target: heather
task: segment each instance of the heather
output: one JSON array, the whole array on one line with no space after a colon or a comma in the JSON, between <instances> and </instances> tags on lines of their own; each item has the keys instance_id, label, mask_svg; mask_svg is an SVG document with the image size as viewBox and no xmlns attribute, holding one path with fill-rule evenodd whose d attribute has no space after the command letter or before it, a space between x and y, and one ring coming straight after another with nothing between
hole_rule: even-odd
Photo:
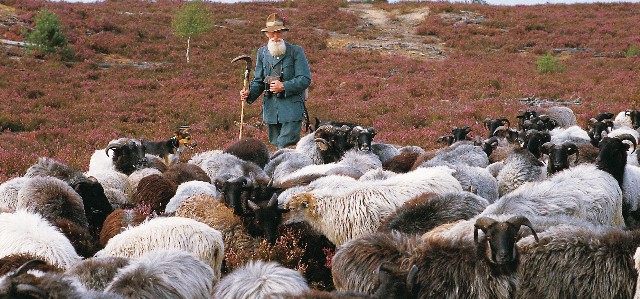
<instances>
[{"instance_id":1,"label":"heather","mask_svg":"<svg viewBox=\"0 0 640 299\"><path fill-rule=\"evenodd\" d=\"M12 11L10 17L0 13L0 38L16 41L27 41L26 28L32 29L37 15L43 8L58 15L73 56L71 60L58 54L27 55L22 47L0 45L0 182L20 175L40 157L51 157L86 171L92 151L103 149L110 140L123 137L165 140L181 125L190 125L198 145L196 152L222 148L237 139L240 105L238 92L242 86L242 66L230 62L236 55L253 55L265 39L259 31L269 13L277 11L285 16L291 29L286 39L304 47L313 73L313 80L307 105L312 118L349 121L375 127L377 141L428 148L438 147L436 137L449 133L452 126L469 125L473 130L472 135L486 135L481 123L484 118L506 116L513 121L519 110L528 108L523 98L537 98L571 106L583 127L589 118L600 112L638 108L640 98L639 63L640 29L636 24L640 4L596 4L499 7L467 4L423 3L374 4L379 8L398 15L419 7L429 7L430 13L415 29L425 42L444 45L441 59L419 59L379 52L329 47L326 40L335 33L374 38L383 28L361 24L357 15L345 12L346 2L335 0L226 4L206 3L213 25L211 30L191 39L190 62L184 61L185 41L173 32L172 23L183 2L111 1L87 4L18 0L7 0L0 9ZM245 108L245 135L267 140L265 127L260 124L260 103ZM563 71L539 72L537 63L547 54ZM194 152L187 151L181 158L187 160Z\"/></svg>"}]
</instances>

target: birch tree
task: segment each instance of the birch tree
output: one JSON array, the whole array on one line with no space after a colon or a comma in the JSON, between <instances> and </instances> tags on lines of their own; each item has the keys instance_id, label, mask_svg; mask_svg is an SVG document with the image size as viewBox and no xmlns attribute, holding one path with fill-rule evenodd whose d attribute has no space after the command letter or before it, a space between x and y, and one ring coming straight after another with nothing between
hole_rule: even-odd
<instances>
[{"instance_id":1,"label":"birch tree","mask_svg":"<svg viewBox=\"0 0 640 299\"><path fill-rule=\"evenodd\" d=\"M195 0L194 1L186 2L178 11L172 22L175 34L181 38L186 39L187 44L186 51L186 60L188 64L190 60L190 55L191 39L196 37L208 31L212 28L211 15L201 0Z\"/></svg>"}]
</instances>

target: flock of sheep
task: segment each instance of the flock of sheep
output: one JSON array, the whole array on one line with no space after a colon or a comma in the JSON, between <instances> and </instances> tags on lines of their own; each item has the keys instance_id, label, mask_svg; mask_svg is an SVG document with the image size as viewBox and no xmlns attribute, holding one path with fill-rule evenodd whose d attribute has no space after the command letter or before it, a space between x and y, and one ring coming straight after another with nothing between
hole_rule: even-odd
<instances>
[{"instance_id":1,"label":"flock of sheep","mask_svg":"<svg viewBox=\"0 0 640 299\"><path fill-rule=\"evenodd\" d=\"M469 138L470 127L453 128L452 134L438 139L448 145L436 150L374 142L375 130L346 122L317 122L314 132L303 137L294 148L270 152L262 141L246 138L225 149L195 153L187 163L180 162L167 144L179 144L174 140L156 143L126 138L115 140L93 154L86 173L49 158L41 158L23 175L0 184L0 298L638 298L637 281L640 268L640 225L640 158L636 155L640 111L596 114L584 128L577 125L574 113L567 107L548 107L517 114L517 127L505 117L485 120L486 137ZM257 251L283 243L284 227L302 227L298 240L301 259L296 267L287 266L277 256L269 260L251 259L232 261L230 256L257 257ZM313 263L330 263L330 291L320 291L310 279L316 269L304 268ZM295 255L280 251L279 256Z\"/></svg>"}]
</instances>

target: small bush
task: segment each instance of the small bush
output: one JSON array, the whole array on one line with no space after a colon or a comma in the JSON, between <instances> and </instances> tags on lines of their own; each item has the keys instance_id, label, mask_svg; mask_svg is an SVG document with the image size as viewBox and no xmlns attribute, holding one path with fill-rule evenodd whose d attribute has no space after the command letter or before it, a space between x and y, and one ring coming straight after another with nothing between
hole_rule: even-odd
<instances>
[{"instance_id":1,"label":"small bush","mask_svg":"<svg viewBox=\"0 0 640 299\"><path fill-rule=\"evenodd\" d=\"M68 46L68 42L65 33L63 32L60 20L56 14L49 11L45 8L36 15L34 19L35 25L34 29L26 35L28 43L27 47L29 54L34 50L50 54L57 53L62 55L63 59L67 59L71 58L72 51Z\"/></svg>"},{"instance_id":2,"label":"small bush","mask_svg":"<svg viewBox=\"0 0 640 299\"><path fill-rule=\"evenodd\" d=\"M632 45L625 51L625 57L633 57L638 56L639 50L638 46Z\"/></svg>"},{"instance_id":3,"label":"small bush","mask_svg":"<svg viewBox=\"0 0 640 299\"><path fill-rule=\"evenodd\" d=\"M558 58L553 57L550 52L544 56L540 58L536 61L537 69L538 73L552 73L561 72L564 70L564 66L560 65L559 62Z\"/></svg>"}]
</instances>

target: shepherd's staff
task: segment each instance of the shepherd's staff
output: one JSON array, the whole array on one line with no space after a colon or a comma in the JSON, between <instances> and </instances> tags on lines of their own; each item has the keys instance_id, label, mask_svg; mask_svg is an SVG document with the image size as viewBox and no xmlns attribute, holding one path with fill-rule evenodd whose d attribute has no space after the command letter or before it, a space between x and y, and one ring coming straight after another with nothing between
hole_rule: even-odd
<instances>
[{"instance_id":1,"label":"shepherd's staff","mask_svg":"<svg viewBox=\"0 0 640 299\"><path fill-rule=\"evenodd\" d=\"M242 55L235 58L231 61L233 63L240 60L245 60L246 64L244 75L243 86L243 91L247 91L249 87L249 77L250 69L252 64L252 60L250 56L244 55ZM242 139L242 135L244 123L244 112L245 102L246 101L242 100L241 109L240 122L239 139Z\"/></svg>"}]
</instances>

